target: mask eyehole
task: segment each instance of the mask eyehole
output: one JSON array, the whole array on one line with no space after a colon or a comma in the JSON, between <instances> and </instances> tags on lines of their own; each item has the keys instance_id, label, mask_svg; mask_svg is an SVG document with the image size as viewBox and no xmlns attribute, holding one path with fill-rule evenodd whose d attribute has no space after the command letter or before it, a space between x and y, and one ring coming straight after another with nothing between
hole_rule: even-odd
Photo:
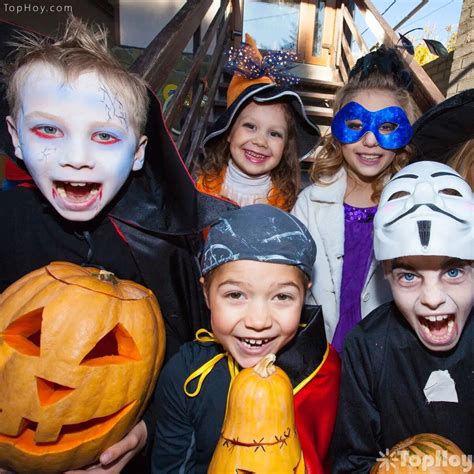
<instances>
[{"instance_id":1,"label":"mask eyehole","mask_svg":"<svg viewBox=\"0 0 474 474\"><path fill-rule=\"evenodd\" d=\"M399 198L409 196L410 194L409 192L405 191L399 191L391 195L388 199L388 201L394 200Z\"/></svg>"},{"instance_id":2,"label":"mask eyehole","mask_svg":"<svg viewBox=\"0 0 474 474\"><path fill-rule=\"evenodd\" d=\"M462 194L458 191L454 189L450 188L446 188L439 191L438 192L439 194L443 194L451 196L455 196L462 197Z\"/></svg>"},{"instance_id":3,"label":"mask eyehole","mask_svg":"<svg viewBox=\"0 0 474 474\"><path fill-rule=\"evenodd\" d=\"M363 124L361 120L357 119L350 119L345 121L345 124L348 129L354 131L358 131L362 130L363 126Z\"/></svg>"},{"instance_id":4,"label":"mask eyehole","mask_svg":"<svg viewBox=\"0 0 474 474\"><path fill-rule=\"evenodd\" d=\"M379 128L379 132L384 135L386 135L392 133L398 129L399 125L395 123L390 122L386 122L382 124L381 124Z\"/></svg>"}]
</instances>

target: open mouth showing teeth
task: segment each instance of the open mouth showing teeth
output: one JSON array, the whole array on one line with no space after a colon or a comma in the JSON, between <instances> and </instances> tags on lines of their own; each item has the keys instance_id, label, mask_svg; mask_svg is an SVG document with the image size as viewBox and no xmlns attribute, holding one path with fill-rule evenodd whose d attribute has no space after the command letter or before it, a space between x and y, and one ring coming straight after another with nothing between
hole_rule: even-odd
<instances>
[{"instance_id":1,"label":"open mouth showing teeth","mask_svg":"<svg viewBox=\"0 0 474 474\"><path fill-rule=\"evenodd\" d=\"M65 200L77 203L87 202L96 197L99 192L101 188L101 184L97 183L78 182L56 181L55 180L54 185L56 190L59 196Z\"/></svg>"},{"instance_id":2,"label":"open mouth showing teeth","mask_svg":"<svg viewBox=\"0 0 474 474\"><path fill-rule=\"evenodd\" d=\"M258 153L248 150L245 150L245 154L247 158L248 159L252 161L263 161L268 158L266 157L268 156Z\"/></svg>"},{"instance_id":3,"label":"open mouth showing teeth","mask_svg":"<svg viewBox=\"0 0 474 474\"><path fill-rule=\"evenodd\" d=\"M237 338L246 345L253 348L258 347L262 347L275 339L275 338L256 339L244 338Z\"/></svg>"},{"instance_id":4,"label":"open mouth showing teeth","mask_svg":"<svg viewBox=\"0 0 474 474\"><path fill-rule=\"evenodd\" d=\"M427 339L434 343L442 343L448 341L452 335L455 323L455 316L446 314L447 315L442 315L422 316L418 317L423 333Z\"/></svg>"}]
</instances>

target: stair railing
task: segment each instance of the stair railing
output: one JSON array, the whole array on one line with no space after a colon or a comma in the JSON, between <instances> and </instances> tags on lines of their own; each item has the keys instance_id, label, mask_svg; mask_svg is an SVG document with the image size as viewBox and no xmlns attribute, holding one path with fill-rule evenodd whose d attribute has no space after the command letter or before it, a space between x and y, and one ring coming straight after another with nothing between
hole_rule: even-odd
<instances>
[{"instance_id":1,"label":"stair railing","mask_svg":"<svg viewBox=\"0 0 474 474\"><path fill-rule=\"evenodd\" d=\"M170 74L176 65L189 41L193 38L193 54L192 63L182 83L173 96L169 106L164 113L166 123L171 128L181 118L187 97L191 94L191 106L185 117L176 142L178 148L184 158L186 165L190 167L206 128L207 119L209 115L217 86L217 82L221 74L223 51L230 34L229 27L230 15L228 6L230 0L222 0L219 7L201 40L201 23L213 4L213 0L188 0L170 21L156 36L129 69L144 78L153 90L157 91L164 86ZM207 73L212 82L208 86L206 78L200 77L201 71L206 55L213 40L215 40L215 46Z\"/></svg>"}]
</instances>

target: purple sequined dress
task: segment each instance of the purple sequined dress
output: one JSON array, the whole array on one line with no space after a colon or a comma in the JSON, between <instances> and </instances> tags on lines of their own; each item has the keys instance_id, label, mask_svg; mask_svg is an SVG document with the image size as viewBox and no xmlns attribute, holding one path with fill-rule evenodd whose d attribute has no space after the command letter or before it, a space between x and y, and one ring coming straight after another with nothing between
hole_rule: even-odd
<instances>
[{"instance_id":1,"label":"purple sequined dress","mask_svg":"<svg viewBox=\"0 0 474 474\"><path fill-rule=\"evenodd\" d=\"M361 311L360 298L372 259L373 249L373 220L377 207L361 208L354 207L344 203L345 228L344 235L344 256L341 289L340 314L332 344L338 352L342 352L344 341L347 334L361 319Z\"/></svg>"}]
</instances>

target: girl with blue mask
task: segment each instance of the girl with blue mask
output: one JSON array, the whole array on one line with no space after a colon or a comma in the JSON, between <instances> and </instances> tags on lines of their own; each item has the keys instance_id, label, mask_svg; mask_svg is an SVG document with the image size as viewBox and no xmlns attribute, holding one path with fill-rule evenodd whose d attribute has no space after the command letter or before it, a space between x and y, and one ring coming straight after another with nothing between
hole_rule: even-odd
<instances>
[{"instance_id":1,"label":"girl with blue mask","mask_svg":"<svg viewBox=\"0 0 474 474\"><path fill-rule=\"evenodd\" d=\"M382 303L391 299L391 293L373 257L372 240L373 227L372 222L383 186L390 176L407 164L411 154L410 142L412 134L411 123L414 119L413 102L409 92L411 80L395 50L382 48L361 58L351 72L349 82L338 91L334 103L334 117L331 128L331 134L326 137L320 152L315 158L311 172L312 184L301 193L292 212L306 224L321 251L313 269L313 285L308 298L311 302L323 305L327 337L338 351L342 350L345 336L357 322Z\"/></svg>"}]
</instances>

